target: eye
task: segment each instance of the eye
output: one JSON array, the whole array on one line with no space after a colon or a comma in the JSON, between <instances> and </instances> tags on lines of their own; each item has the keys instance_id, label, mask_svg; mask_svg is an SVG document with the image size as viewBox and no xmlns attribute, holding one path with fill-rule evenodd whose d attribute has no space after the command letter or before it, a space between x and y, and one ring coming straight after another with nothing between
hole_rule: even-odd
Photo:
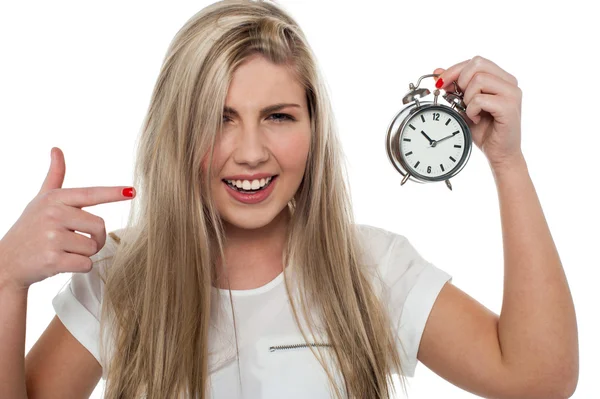
<instances>
[{"instance_id":1,"label":"eye","mask_svg":"<svg viewBox=\"0 0 600 399\"><path fill-rule=\"evenodd\" d=\"M277 124L286 120L294 121L295 119L291 116L287 114L281 113L275 113L270 115L270 117L272 117L277 116L272 120L277 121ZM228 116L223 116L223 123L225 123L232 120Z\"/></svg>"},{"instance_id":2,"label":"eye","mask_svg":"<svg viewBox=\"0 0 600 399\"><path fill-rule=\"evenodd\" d=\"M275 113L270 115L271 117L274 116L281 116L281 118L275 118L274 120L278 121L278 123L285 120L289 120L291 121L295 120L294 118L287 114L281 113Z\"/></svg>"}]
</instances>

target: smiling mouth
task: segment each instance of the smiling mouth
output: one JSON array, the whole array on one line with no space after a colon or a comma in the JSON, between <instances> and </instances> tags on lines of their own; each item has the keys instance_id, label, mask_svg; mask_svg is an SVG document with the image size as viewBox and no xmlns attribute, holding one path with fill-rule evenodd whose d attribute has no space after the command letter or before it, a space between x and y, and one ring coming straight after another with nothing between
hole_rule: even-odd
<instances>
[{"instance_id":1,"label":"smiling mouth","mask_svg":"<svg viewBox=\"0 0 600 399\"><path fill-rule=\"evenodd\" d=\"M275 175L271 177L264 180L266 180L266 181L264 185L256 189L244 189L234 184L236 182L229 181L222 179L223 182L228 185L232 189L242 193L256 193L261 191L269 187L278 176L279 175Z\"/></svg>"}]
</instances>

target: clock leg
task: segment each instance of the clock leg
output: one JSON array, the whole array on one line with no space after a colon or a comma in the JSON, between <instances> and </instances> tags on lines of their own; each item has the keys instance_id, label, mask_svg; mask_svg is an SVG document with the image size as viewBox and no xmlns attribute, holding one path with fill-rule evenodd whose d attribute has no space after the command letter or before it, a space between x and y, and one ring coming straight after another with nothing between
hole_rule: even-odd
<instances>
[{"instance_id":1,"label":"clock leg","mask_svg":"<svg viewBox=\"0 0 600 399\"><path fill-rule=\"evenodd\" d=\"M411 173L406 173L406 174L402 180L401 182L401 186L404 185L411 175L409 174Z\"/></svg>"},{"instance_id":2,"label":"clock leg","mask_svg":"<svg viewBox=\"0 0 600 399\"><path fill-rule=\"evenodd\" d=\"M445 182L448 188L452 191L452 186L449 179L447 180L445 180Z\"/></svg>"}]
</instances>

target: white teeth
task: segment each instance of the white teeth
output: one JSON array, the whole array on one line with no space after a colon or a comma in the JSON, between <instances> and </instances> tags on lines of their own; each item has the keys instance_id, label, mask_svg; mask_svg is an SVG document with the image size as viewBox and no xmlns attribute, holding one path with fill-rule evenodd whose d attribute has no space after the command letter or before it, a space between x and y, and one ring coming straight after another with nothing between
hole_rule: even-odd
<instances>
[{"instance_id":1,"label":"white teeth","mask_svg":"<svg viewBox=\"0 0 600 399\"><path fill-rule=\"evenodd\" d=\"M247 180L224 180L228 183L240 189L247 190L256 190L265 186L272 180L272 176L267 178L263 178L259 180L257 179L251 181Z\"/></svg>"}]
</instances>

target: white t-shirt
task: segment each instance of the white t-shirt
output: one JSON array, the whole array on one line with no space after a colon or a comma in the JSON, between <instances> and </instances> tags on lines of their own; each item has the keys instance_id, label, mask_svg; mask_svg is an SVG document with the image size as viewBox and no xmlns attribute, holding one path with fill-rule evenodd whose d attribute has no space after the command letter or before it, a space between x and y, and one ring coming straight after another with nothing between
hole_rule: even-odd
<instances>
[{"instance_id":1,"label":"white t-shirt","mask_svg":"<svg viewBox=\"0 0 600 399\"><path fill-rule=\"evenodd\" d=\"M223 301L219 318L215 317L209 335L209 351L216 354L209 357L210 387L213 398L330 398L331 394L326 374L308 347L281 349L277 346L306 344L294 320L281 272L275 279L256 289L231 291L236 318L240 376L235 358L235 343L231 321L231 310L228 290L213 288L212 295L221 295ZM433 305L443 285L451 280L451 276L424 259L404 236L368 225L357 225L360 238L367 251L368 263L376 266L381 280L374 281L376 291L381 297L390 314L392 325L402 346L398 345L404 376L413 377L417 363L417 354L424 327ZM53 299L52 304L59 318L75 338L96 358L103 368L102 379L106 379L106 364L101 359L99 351L100 309L104 286L97 271L108 266L111 258L100 260L113 254L118 244L108 236L106 244L98 253L90 257L95 264L89 273L73 273L71 278Z\"/></svg>"}]
</instances>

